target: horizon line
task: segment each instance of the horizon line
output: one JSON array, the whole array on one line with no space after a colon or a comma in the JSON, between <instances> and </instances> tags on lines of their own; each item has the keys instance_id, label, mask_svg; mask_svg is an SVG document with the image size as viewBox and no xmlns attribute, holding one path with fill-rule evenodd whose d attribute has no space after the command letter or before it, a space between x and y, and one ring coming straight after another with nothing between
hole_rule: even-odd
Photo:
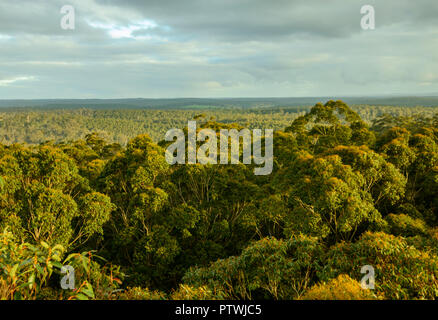
<instances>
[{"instance_id":1,"label":"horizon line","mask_svg":"<svg viewBox=\"0 0 438 320\"><path fill-rule=\"evenodd\" d=\"M218 100L237 99L301 99L324 98L393 98L424 98L429 97L434 98L438 98L438 94L405 94L401 95L395 94L387 94L383 95L381 94L379 95L331 95L309 96L259 96L255 97L251 96L222 97L195 97L197 96L189 97L161 97L157 98L139 97L119 98L121 97L113 98L115 97L105 98L100 97L98 98L30 98L0 98L0 101L16 101L23 100L21 101L40 100L156 100L199 99L214 99Z\"/></svg>"}]
</instances>

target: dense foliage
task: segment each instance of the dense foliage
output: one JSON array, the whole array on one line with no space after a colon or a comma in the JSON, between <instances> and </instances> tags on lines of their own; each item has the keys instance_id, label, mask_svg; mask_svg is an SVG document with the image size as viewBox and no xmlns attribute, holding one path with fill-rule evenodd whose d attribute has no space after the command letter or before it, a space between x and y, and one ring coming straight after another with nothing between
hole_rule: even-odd
<instances>
[{"instance_id":1,"label":"dense foliage","mask_svg":"<svg viewBox=\"0 0 438 320\"><path fill-rule=\"evenodd\" d=\"M325 104L318 103L307 112L246 110L235 124L231 120L238 111L216 111L216 120L207 114L196 117L200 128L268 128L275 123L274 146L274 170L270 176L255 176L250 165L169 165L165 160L165 149L169 142L155 138L142 134L155 122L161 128L183 127L193 111L183 111L177 116L171 116L171 111L131 110L115 111L71 110L58 114L53 111L32 111L4 113L0 131L5 140L0 149L0 299L11 299L435 299L438 294L438 118L430 107L427 114L415 115L415 107L384 115L382 110L359 105L352 109L341 101L330 101ZM364 290L361 286L361 267L370 264L375 270L375 290ZM76 282L75 290L61 289L62 265L74 266ZM107 141L92 129L105 128L112 134ZM85 132L85 138L65 141L77 136ZM9 144L20 140L31 144ZM88 117L89 125L84 126L83 117ZM14 121L21 125L14 129Z\"/></svg>"}]
</instances>

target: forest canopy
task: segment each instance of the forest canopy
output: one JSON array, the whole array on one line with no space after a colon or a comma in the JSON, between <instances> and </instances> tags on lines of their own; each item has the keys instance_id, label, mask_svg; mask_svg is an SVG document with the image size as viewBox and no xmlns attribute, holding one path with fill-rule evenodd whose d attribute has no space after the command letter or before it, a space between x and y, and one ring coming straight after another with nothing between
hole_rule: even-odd
<instances>
[{"instance_id":1,"label":"forest canopy","mask_svg":"<svg viewBox=\"0 0 438 320\"><path fill-rule=\"evenodd\" d=\"M2 111L0 157L0 299L435 299L438 295L438 129L438 115L435 108L349 106L341 101L330 101L301 109L204 110L197 119L208 128L274 128L274 168L270 176L254 176L251 166L240 164L218 165L169 165L165 160L164 132L170 128L184 129L187 120L200 114L199 110L24 110ZM71 265L75 271L75 290L63 290L60 285L63 265ZM361 286L361 267L371 265L375 271L375 289L366 291Z\"/></svg>"}]
</instances>

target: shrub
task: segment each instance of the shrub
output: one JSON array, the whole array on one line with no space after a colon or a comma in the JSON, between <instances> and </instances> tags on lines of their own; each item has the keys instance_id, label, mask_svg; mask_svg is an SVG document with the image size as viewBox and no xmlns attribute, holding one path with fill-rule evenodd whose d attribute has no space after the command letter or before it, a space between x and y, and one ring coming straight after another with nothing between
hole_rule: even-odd
<instances>
[{"instance_id":1,"label":"shrub","mask_svg":"<svg viewBox=\"0 0 438 320\"><path fill-rule=\"evenodd\" d=\"M438 257L433 254L419 250L409 244L404 238L386 234L381 232L377 233L366 232L356 243L339 243L330 248L326 255L325 264L318 274L323 281L327 281L341 274L347 274L354 279L359 280L364 275L360 273L361 266L370 265L375 269L375 286L376 294L391 299L435 299L438 295Z\"/></svg>"},{"instance_id":2,"label":"shrub","mask_svg":"<svg viewBox=\"0 0 438 320\"><path fill-rule=\"evenodd\" d=\"M185 283L195 287L208 286L219 298L252 299L270 298L275 299L292 299L300 296L312 282L322 250L320 243L314 238L303 236L299 236L286 241L273 238L265 238L245 248L240 256L219 260L204 268L193 268L187 272L183 279Z\"/></svg>"},{"instance_id":3,"label":"shrub","mask_svg":"<svg viewBox=\"0 0 438 320\"><path fill-rule=\"evenodd\" d=\"M428 229L428 233L425 235L419 235L412 237L406 239L407 243L422 251L429 252L433 253L434 255L438 256L438 227Z\"/></svg>"},{"instance_id":4,"label":"shrub","mask_svg":"<svg viewBox=\"0 0 438 320\"><path fill-rule=\"evenodd\" d=\"M404 214L389 214L386 218L390 232L395 235L405 236L406 237L418 235L423 235L427 234L427 227L424 221L418 218L418 219L413 218L408 215Z\"/></svg>"},{"instance_id":5,"label":"shrub","mask_svg":"<svg viewBox=\"0 0 438 320\"><path fill-rule=\"evenodd\" d=\"M206 286L197 287L193 287L188 285L180 284L179 288L173 292L172 293L170 297L170 299L175 300L215 300L219 298L219 297L215 295L211 289Z\"/></svg>"},{"instance_id":6,"label":"shrub","mask_svg":"<svg viewBox=\"0 0 438 320\"><path fill-rule=\"evenodd\" d=\"M91 251L71 254L64 260L64 265L68 264L74 268L75 274L75 279L77 288L72 292L68 292L69 298L67 299L77 299L81 300L96 299L98 300L111 298L114 291L118 289L122 282L124 275L120 270L120 267L110 264L100 265L95 259L105 260L99 256L93 255Z\"/></svg>"},{"instance_id":7,"label":"shrub","mask_svg":"<svg viewBox=\"0 0 438 320\"><path fill-rule=\"evenodd\" d=\"M377 298L373 295L371 290L364 290L361 286L359 282L351 278L348 275L342 274L337 277L338 278L332 279L326 283L322 283L315 285L306 292L302 298L302 300L371 300Z\"/></svg>"},{"instance_id":8,"label":"shrub","mask_svg":"<svg viewBox=\"0 0 438 320\"><path fill-rule=\"evenodd\" d=\"M32 245L28 243L19 243L15 241L13 234L6 229L0 235L0 297L3 299L35 299L37 294L43 286L47 284L54 270L61 267L60 261L64 250L62 246L58 245L51 247L46 243L42 241L40 245Z\"/></svg>"},{"instance_id":9,"label":"shrub","mask_svg":"<svg viewBox=\"0 0 438 320\"><path fill-rule=\"evenodd\" d=\"M166 296L164 292L158 291L152 291L147 288L134 287L130 287L116 295L116 299L121 300L165 300Z\"/></svg>"},{"instance_id":10,"label":"shrub","mask_svg":"<svg viewBox=\"0 0 438 320\"><path fill-rule=\"evenodd\" d=\"M91 252L80 253L72 253L63 261L61 260L65 249L60 245L50 246L44 242L39 245L34 245L16 240L11 232L5 230L0 235L0 299L99 299L109 299L112 293L121 283L123 276L118 267L108 265L100 266L94 259ZM77 287L73 291L63 290L58 286L51 287L49 286L58 280L53 274L60 274L61 267L68 264L73 267Z\"/></svg>"}]
</instances>

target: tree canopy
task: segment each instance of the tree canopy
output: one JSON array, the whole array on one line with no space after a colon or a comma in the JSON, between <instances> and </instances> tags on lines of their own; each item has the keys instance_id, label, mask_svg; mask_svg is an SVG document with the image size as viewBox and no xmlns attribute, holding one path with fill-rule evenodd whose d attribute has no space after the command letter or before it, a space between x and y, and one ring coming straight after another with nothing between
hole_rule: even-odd
<instances>
[{"instance_id":1,"label":"tree canopy","mask_svg":"<svg viewBox=\"0 0 438 320\"><path fill-rule=\"evenodd\" d=\"M119 139L88 129L81 138L62 134L25 139L21 132L0 146L0 298L15 299L272 299L432 299L438 297L438 116L415 115L415 109L382 116L382 108L370 109L365 106L351 108L341 101L327 101L292 116L279 117L274 135L274 170L269 176L255 176L252 165L236 164L167 164L164 151L170 143L145 134L147 123ZM226 121L225 112L214 118L207 111L202 114L184 113L199 122L199 128L227 129L247 127L243 122ZM117 122L112 117L121 113L105 111L105 121L99 118L99 111L83 110L83 115L94 117L95 125L112 122L121 129L125 121L143 120L145 115L141 110L130 111ZM62 266L67 263L76 267L82 286L74 291L64 291L58 285ZM371 265L375 271L375 289L366 291L360 286L363 265ZM267 123L266 109L244 113L253 128ZM47 111L48 119L67 124L81 114L71 110L61 118ZM34 133L33 122L43 116L33 110L26 131ZM178 123L186 136L185 123L167 118L159 126ZM0 131L11 132L10 122L3 120ZM162 111L152 121L169 114ZM137 129L143 133L127 138ZM29 280L30 286L21 286Z\"/></svg>"}]
</instances>

